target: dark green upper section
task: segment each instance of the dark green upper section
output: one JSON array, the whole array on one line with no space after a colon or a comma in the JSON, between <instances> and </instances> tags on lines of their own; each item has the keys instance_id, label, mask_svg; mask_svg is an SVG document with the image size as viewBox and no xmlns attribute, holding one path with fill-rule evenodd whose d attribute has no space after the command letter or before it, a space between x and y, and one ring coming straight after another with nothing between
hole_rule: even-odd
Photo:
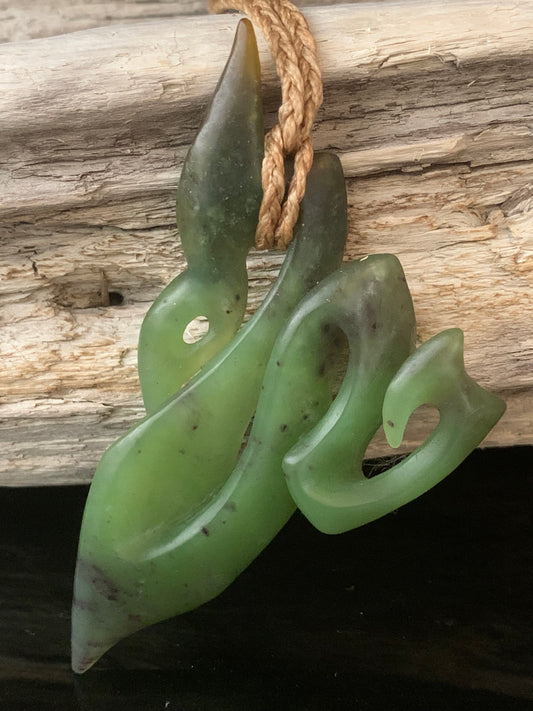
<instances>
[{"instance_id":1,"label":"dark green upper section","mask_svg":"<svg viewBox=\"0 0 533 711\"><path fill-rule=\"evenodd\" d=\"M291 271L291 278L305 283L306 290L312 288L327 275L339 267L342 261L347 233L347 201L344 176L341 163L334 153L315 153L312 167L307 177L305 194L300 206L299 217L294 230L294 238L291 243L279 277Z\"/></svg>"},{"instance_id":2,"label":"dark green upper section","mask_svg":"<svg viewBox=\"0 0 533 711\"><path fill-rule=\"evenodd\" d=\"M206 118L184 163L177 196L177 222L189 269L200 275L205 274L214 279L223 274L236 258L245 256L253 243L262 194L261 181L261 169L264 146L264 133L262 109L260 68L255 37L251 23L243 19L238 26L232 51L216 90Z\"/></svg>"}]
</instances>

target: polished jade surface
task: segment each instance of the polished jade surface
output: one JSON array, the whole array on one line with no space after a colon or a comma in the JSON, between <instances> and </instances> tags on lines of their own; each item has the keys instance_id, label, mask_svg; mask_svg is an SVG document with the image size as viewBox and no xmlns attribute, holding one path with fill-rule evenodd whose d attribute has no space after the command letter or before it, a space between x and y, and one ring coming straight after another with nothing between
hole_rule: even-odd
<instances>
[{"instance_id":1,"label":"polished jade surface","mask_svg":"<svg viewBox=\"0 0 533 711\"><path fill-rule=\"evenodd\" d=\"M255 410L267 362L278 333L304 294L340 265L346 236L346 199L342 169L336 156L324 154L315 156L294 238L277 281L262 306L231 342L163 406L132 429L105 453L95 474L86 506L80 539L73 608L73 668L79 672L87 668L112 644L136 629L199 604L195 587L183 588L179 597L171 580L183 574L175 565L173 541L180 542L182 528L216 497L235 466L247 427ZM210 588L211 573L207 572L206 589ZM154 557L153 550L163 551Z\"/></svg>"},{"instance_id":2,"label":"polished jade surface","mask_svg":"<svg viewBox=\"0 0 533 711\"><path fill-rule=\"evenodd\" d=\"M185 160L178 188L177 205L177 224L188 267L169 284L151 306L141 328L138 353L139 376L146 410L150 414L174 393L231 339L241 325L246 307L248 290L246 256L253 243L262 194L261 174L264 140L260 68L254 32L248 19L239 23L230 57L217 87L205 120ZM195 343L185 343L183 336L186 326L199 315L208 319L208 333Z\"/></svg>"},{"instance_id":3,"label":"polished jade surface","mask_svg":"<svg viewBox=\"0 0 533 711\"><path fill-rule=\"evenodd\" d=\"M318 529L326 533L341 533L377 519L423 494L453 471L484 438L504 413L505 405L500 398L482 388L466 374L463 359L463 333L458 329L449 329L438 334L422 345L402 364L386 388L390 375L377 359L362 357L358 350L352 356L358 362L351 376L346 378L338 398L325 419L287 454L283 464L290 492L298 507ZM406 458L373 478L366 478L363 472L363 459L368 444L381 423L391 447L399 447L409 417L420 405L432 405L438 409L441 418L430 436Z\"/></svg>"}]
</instances>

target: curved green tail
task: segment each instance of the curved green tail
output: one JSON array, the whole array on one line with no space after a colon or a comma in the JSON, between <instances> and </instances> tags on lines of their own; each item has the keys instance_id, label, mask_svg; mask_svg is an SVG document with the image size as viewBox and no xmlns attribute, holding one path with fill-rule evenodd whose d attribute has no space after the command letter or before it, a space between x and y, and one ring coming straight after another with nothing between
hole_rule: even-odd
<instances>
[{"instance_id":1,"label":"curved green tail","mask_svg":"<svg viewBox=\"0 0 533 711\"><path fill-rule=\"evenodd\" d=\"M383 377L382 365L378 362L352 384L345 380L343 387L349 391L344 403L333 406L324 421L337 418L336 428L326 429L322 423L287 454L283 464L290 492L298 506L315 527L326 533L340 533L377 519L423 494L452 472L485 437L503 414L506 405L499 397L483 389L466 374L463 358L463 333L458 329L450 329L435 336L420 347L403 363L384 392L377 398L369 397L366 384ZM421 404L435 405L439 411L441 419L428 439L406 458L388 470L370 479L365 478L362 469L362 461L367 446L382 420L390 446L399 446L409 417Z\"/></svg>"}]
</instances>

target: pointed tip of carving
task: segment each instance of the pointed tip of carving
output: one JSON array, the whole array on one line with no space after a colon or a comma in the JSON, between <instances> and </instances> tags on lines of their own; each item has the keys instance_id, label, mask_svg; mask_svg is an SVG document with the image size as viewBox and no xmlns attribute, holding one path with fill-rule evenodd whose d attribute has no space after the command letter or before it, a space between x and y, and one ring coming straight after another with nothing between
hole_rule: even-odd
<instances>
[{"instance_id":1,"label":"pointed tip of carving","mask_svg":"<svg viewBox=\"0 0 533 711\"><path fill-rule=\"evenodd\" d=\"M253 68L250 68L255 72L260 72L259 59L258 54L256 37L252 22L248 18L242 18L239 22L236 29L232 52L240 44L242 44L244 54L248 62L253 61Z\"/></svg>"},{"instance_id":2,"label":"pointed tip of carving","mask_svg":"<svg viewBox=\"0 0 533 711\"><path fill-rule=\"evenodd\" d=\"M109 632L105 623L105 614L103 618L96 602L80 602L75 598L72 605L71 642L71 668L77 674L82 674L92 667L113 645L119 639L113 640L109 637Z\"/></svg>"},{"instance_id":3,"label":"pointed tip of carving","mask_svg":"<svg viewBox=\"0 0 533 711\"><path fill-rule=\"evenodd\" d=\"M74 673L78 674L82 674L91 668L108 650L113 644L103 642L99 642L96 638L89 634L80 633L79 624L75 624L73 620L73 629L71 645L71 667Z\"/></svg>"},{"instance_id":4,"label":"pointed tip of carving","mask_svg":"<svg viewBox=\"0 0 533 711\"><path fill-rule=\"evenodd\" d=\"M75 673L82 674L95 664L107 651L120 641L152 622L143 620L138 610L134 609L130 592L110 577L102 567L86 556L79 556L75 575L71 622L71 667Z\"/></svg>"},{"instance_id":5,"label":"pointed tip of carving","mask_svg":"<svg viewBox=\"0 0 533 711\"><path fill-rule=\"evenodd\" d=\"M105 604L99 606L97 600L94 606L80 606L75 599L72 610L71 657L71 669L77 674L82 674L88 670L97 662L117 643L140 629L145 625L139 621L139 617L133 614L125 615L114 609L108 609Z\"/></svg>"},{"instance_id":6,"label":"pointed tip of carving","mask_svg":"<svg viewBox=\"0 0 533 711\"><path fill-rule=\"evenodd\" d=\"M80 675L87 671L101 658L107 649L91 651L88 647L83 646L77 647L72 646L71 667L73 672Z\"/></svg>"},{"instance_id":7,"label":"pointed tip of carving","mask_svg":"<svg viewBox=\"0 0 533 711\"><path fill-rule=\"evenodd\" d=\"M254 30L249 20L241 20L238 25L232 49L215 91L203 122L185 160L178 188L176 218L184 251L190 268L204 270L214 264L220 269L226 258L233 260L234 249L246 255L253 243L256 224L262 197L261 169L264 151L264 130L260 64ZM208 262L204 262L207 248L211 250Z\"/></svg>"},{"instance_id":8,"label":"pointed tip of carving","mask_svg":"<svg viewBox=\"0 0 533 711\"><path fill-rule=\"evenodd\" d=\"M209 115L214 111L217 115L230 110L234 113L240 111L248 115L253 112L257 113L262 125L261 70L255 33L251 22L246 19L241 19L237 26L232 47L228 58L215 90L211 103L211 109L204 124L204 131L209 122ZM215 126L221 122L217 119Z\"/></svg>"}]
</instances>

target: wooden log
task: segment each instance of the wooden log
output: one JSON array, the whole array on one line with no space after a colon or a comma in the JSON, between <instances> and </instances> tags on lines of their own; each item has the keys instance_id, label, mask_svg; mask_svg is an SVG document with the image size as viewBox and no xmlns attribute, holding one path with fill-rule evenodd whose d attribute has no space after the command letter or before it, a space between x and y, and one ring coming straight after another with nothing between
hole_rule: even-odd
<instances>
[{"instance_id":1,"label":"wooden log","mask_svg":"<svg viewBox=\"0 0 533 711\"><path fill-rule=\"evenodd\" d=\"M88 481L104 448L142 414L136 370L136 341L143 314L165 283L185 266L174 224L174 200L180 165L229 51L237 17L226 15L217 17L185 17L103 27L60 36L0 45L0 188L0 363L1 427L0 484L19 485ZM533 2L405 2L312 8L305 11L319 44L326 98L314 132L316 148L337 151L346 171L350 210L349 260L370 252L394 251L404 265L415 303L421 341L445 327L458 326L465 331L467 365L471 375L506 398L509 411L485 443L492 446L533 443L533 347L531 294L533 263L533 43ZM250 312L254 310L274 277L284 255L256 252L250 256ZM267 124L274 123L279 97L274 67L261 41ZM423 438L428 426L423 417L411 430L405 444L408 450ZM369 452L374 456L387 451L378 438Z\"/></svg>"},{"instance_id":2,"label":"wooden log","mask_svg":"<svg viewBox=\"0 0 533 711\"><path fill-rule=\"evenodd\" d=\"M73 2L66 0L40 0L38 4L31 0L0 0L0 43L47 37L106 25L137 22L158 18L169 18L184 15L208 14L208 0L116 0ZM295 4L309 6L338 4L342 2L363 2L364 0L307 0L296 0ZM388 0L377 0L383 2Z\"/></svg>"}]
</instances>

